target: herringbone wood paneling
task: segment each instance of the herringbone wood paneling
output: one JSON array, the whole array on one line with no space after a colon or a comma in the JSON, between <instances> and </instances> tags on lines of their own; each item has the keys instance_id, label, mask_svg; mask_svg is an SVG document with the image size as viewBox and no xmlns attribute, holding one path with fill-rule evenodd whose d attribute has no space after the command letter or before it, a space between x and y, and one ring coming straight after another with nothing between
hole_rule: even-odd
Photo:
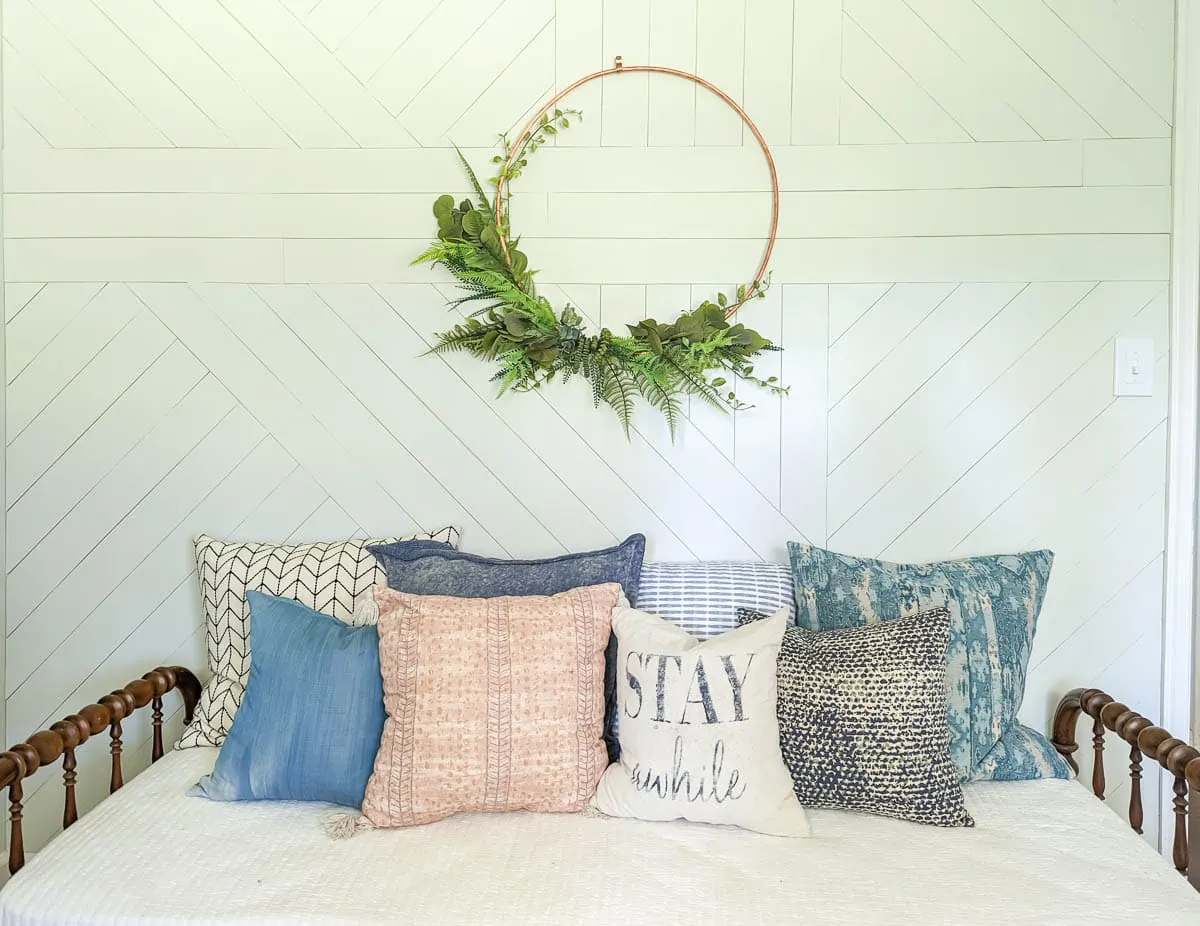
<instances>
[{"instance_id":1,"label":"herringbone wood paneling","mask_svg":"<svg viewBox=\"0 0 1200 926\"><path fill-rule=\"evenodd\" d=\"M800 537L856 553L915 559L1046 546L1058 553L1022 715L1040 727L1063 688L1100 683L1151 716L1158 710L1162 562L1173 3L1168 0L559 0L3 0L8 570L6 715L10 738L32 730L160 661L203 662L204 638L190 544L195 534L298 542L460 525L465 548L498 555L537 556L602 545L644 530L655 558L782 558L786 540ZM448 325L446 279L406 265L429 233L431 197L464 187L449 143L484 167L495 139L555 90L616 56L698 70L746 105L773 145L785 197L769 298L746 308L743 318L785 346L759 366L792 388L786 400L742 390L754 407L727 418L696 407L673 445L660 420L641 414L629 442L579 385L496 401L484 366L460 357L424 357L432 333ZM627 76L588 86L572 100L586 119L540 153L519 188L513 214L553 301L577 304L595 326L667 317L752 272L768 217L767 174L741 123L711 98L686 83ZM1156 397L1113 399L1111 341L1120 335L1154 337L1160 351ZM39 777L26 819L36 845L58 818L58 790ZM139 720L126 732L139 768L147 732Z\"/></svg>"}]
</instances>

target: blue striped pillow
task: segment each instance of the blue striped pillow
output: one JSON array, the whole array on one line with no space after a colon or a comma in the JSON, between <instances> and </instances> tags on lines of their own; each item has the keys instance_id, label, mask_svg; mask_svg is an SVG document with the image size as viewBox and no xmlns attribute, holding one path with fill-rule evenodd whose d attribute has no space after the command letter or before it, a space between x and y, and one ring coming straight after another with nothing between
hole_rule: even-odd
<instances>
[{"instance_id":1,"label":"blue striped pillow","mask_svg":"<svg viewBox=\"0 0 1200 926\"><path fill-rule=\"evenodd\" d=\"M738 608L749 608L771 614L785 605L789 611L788 624L794 623L794 596L791 572L786 565L762 562L713 561L709 562L648 562L643 567L634 607L668 620L694 636L705 640L737 627L736 612Z\"/></svg>"}]
</instances>

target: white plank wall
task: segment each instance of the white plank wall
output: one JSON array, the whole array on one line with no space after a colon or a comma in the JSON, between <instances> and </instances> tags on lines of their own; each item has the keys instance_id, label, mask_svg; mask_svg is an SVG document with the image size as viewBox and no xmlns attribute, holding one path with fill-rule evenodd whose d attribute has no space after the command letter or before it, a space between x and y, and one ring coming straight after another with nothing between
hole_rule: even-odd
<instances>
[{"instance_id":1,"label":"white plank wall","mask_svg":"<svg viewBox=\"0 0 1200 926\"><path fill-rule=\"evenodd\" d=\"M204 659L190 543L194 533L283 541L461 524L467 549L529 557L592 547L644 530L654 558L783 558L786 540L804 538L850 552L912 560L1052 546L1058 558L1037 641L1023 718L1043 729L1056 699L1072 685L1100 685L1153 717L1159 710L1164 512L1173 4L1165 0L244 0L3 0L7 583L5 717L10 738L27 734L158 663ZM643 413L629 444L580 386L496 401L481 363L421 356L433 332L449 324L446 277L408 264L434 229L428 207L437 193L464 189L450 142L485 168L494 142L555 90L616 56L696 70L742 100L774 146L784 193L771 296L743 316L786 348L766 363L793 391L730 418L698 411L672 446L661 422ZM519 185L514 221L550 295L579 305L597 325L668 316L754 272L769 212L766 169L751 136L714 99L686 84L626 75L579 92L585 122L540 153ZM1153 337L1159 349L1155 397L1112 397L1112 340L1120 335ZM61 790L49 772L30 801L31 841L41 843L58 817ZM145 724L129 731L135 766L147 760Z\"/></svg>"}]
</instances>

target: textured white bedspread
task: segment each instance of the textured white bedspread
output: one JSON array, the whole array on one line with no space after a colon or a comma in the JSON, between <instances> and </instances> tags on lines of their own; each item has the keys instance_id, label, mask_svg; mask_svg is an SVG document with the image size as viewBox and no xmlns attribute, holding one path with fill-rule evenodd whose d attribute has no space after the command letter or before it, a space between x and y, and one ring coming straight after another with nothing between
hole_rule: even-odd
<instances>
[{"instance_id":1,"label":"textured white bedspread","mask_svg":"<svg viewBox=\"0 0 1200 926\"><path fill-rule=\"evenodd\" d=\"M843 813L812 811L814 838L788 840L693 824L651 824L581 816L467 815L412 830L363 833L350 840L332 841L320 827L329 807L297 804L216 804L184 793L211 766L217 750L203 749L170 754L44 849L0 893L1 926L59 926L63 924L328 924L340 923L472 924L735 924L800 922L816 924L989 924L1113 923L1200 924L1200 896L1078 783L1055 781L970 785L967 800L978 826L968 830L944 830Z\"/></svg>"}]
</instances>

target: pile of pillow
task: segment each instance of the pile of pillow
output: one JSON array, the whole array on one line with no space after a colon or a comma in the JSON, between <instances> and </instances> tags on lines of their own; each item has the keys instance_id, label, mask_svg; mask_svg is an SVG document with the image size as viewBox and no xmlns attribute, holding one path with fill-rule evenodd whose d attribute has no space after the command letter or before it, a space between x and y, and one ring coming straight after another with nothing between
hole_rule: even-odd
<instances>
[{"instance_id":1,"label":"pile of pillow","mask_svg":"<svg viewBox=\"0 0 1200 926\"><path fill-rule=\"evenodd\" d=\"M804 806L866 812L938 826L970 826L962 782L1069 776L1070 771L1045 738L1017 722L1036 624L1053 558L1048 551L911 566L846 556L804 544L789 543L790 567L740 563L646 564L642 534L608 549L541 560L490 559L457 550L458 532L448 528L418 537L292 546L196 540L197 560L207 624L210 671L196 719L179 746L223 746L213 771L193 791L214 800L292 800L324 802L362 810L357 827L421 826L460 812L573 812L734 825L781 837L809 835Z\"/></svg>"}]
</instances>

